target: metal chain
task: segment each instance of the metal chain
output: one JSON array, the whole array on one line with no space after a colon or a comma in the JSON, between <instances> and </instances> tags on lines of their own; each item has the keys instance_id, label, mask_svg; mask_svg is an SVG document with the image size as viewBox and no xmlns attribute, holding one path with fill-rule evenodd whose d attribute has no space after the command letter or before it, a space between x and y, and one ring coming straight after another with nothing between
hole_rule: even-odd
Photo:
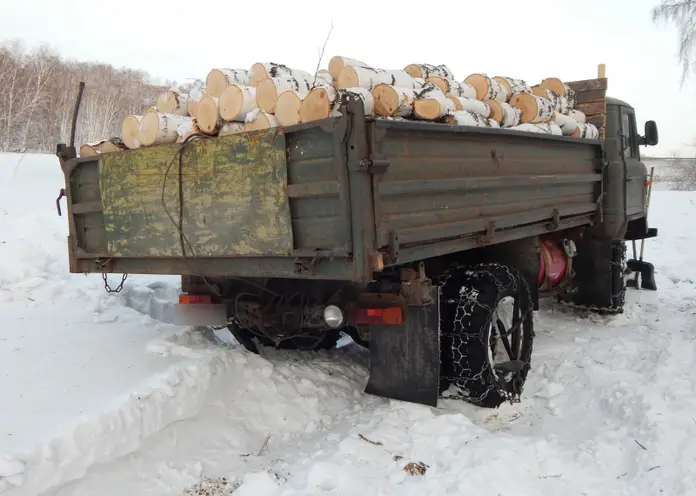
<instances>
[{"instance_id":1,"label":"metal chain","mask_svg":"<svg viewBox=\"0 0 696 496\"><path fill-rule=\"evenodd\" d=\"M125 282L129 274L123 274L123 275L119 284L115 289L112 289L108 281L107 277L107 273L102 273L102 278L104 282L104 286L107 293L120 293L122 290Z\"/></svg>"}]
</instances>

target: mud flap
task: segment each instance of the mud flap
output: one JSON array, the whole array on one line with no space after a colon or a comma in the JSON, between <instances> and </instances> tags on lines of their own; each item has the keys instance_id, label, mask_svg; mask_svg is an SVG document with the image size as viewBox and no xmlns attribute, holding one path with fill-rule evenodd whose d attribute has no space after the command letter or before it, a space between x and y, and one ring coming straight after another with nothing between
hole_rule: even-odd
<instances>
[{"instance_id":1,"label":"mud flap","mask_svg":"<svg viewBox=\"0 0 696 496\"><path fill-rule=\"evenodd\" d=\"M439 288L432 288L432 304L422 307L409 307L403 325L375 325L370 328L370 376L365 391L369 394L436 407L439 395L440 361Z\"/></svg>"},{"instance_id":2,"label":"mud flap","mask_svg":"<svg viewBox=\"0 0 696 496\"><path fill-rule=\"evenodd\" d=\"M657 291L657 288L654 276L654 267L651 263L640 260L631 259L627 261L627 268L630 272L639 273L640 275L641 288L646 290ZM629 279L626 284L630 287L636 287L636 283L634 279Z\"/></svg>"}]
</instances>

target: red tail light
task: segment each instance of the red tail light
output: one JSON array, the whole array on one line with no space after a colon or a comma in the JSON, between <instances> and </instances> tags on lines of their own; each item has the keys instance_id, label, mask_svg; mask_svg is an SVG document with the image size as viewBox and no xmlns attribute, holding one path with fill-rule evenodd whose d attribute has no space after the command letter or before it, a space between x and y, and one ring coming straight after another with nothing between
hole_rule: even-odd
<instances>
[{"instance_id":1,"label":"red tail light","mask_svg":"<svg viewBox=\"0 0 696 496\"><path fill-rule=\"evenodd\" d=\"M388 307L384 308L358 308L353 311L353 319L355 324L375 324L398 325L403 323L403 313L401 307Z\"/></svg>"},{"instance_id":2,"label":"red tail light","mask_svg":"<svg viewBox=\"0 0 696 496\"><path fill-rule=\"evenodd\" d=\"M211 304L212 302L211 296L206 294L199 295L191 294L179 294L179 304Z\"/></svg>"}]
</instances>

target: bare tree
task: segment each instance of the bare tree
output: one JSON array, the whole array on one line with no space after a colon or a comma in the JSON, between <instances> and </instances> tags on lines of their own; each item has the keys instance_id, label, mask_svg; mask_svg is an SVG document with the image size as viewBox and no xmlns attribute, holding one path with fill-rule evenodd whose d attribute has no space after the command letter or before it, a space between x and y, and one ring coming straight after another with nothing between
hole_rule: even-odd
<instances>
[{"instance_id":1,"label":"bare tree","mask_svg":"<svg viewBox=\"0 0 696 496\"><path fill-rule=\"evenodd\" d=\"M127 69L117 69L108 64L82 63L64 60L45 46L29 52L17 41L0 44L0 151L32 151L53 152L56 143L68 141L74 103L80 81L86 81L86 88L80 114L76 139L77 144L118 136L120 132L120 122L125 115L132 113L142 114L164 88L153 83L148 73Z\"/></svg>"},{"instance_id":2,"label":"bare tree","mask_svg":"<svg viewBox=\"0 0 696 496\"><path fill-rule=\"evenodd\" d=\"M676 24L679 34L679 60L682 70L681 83L683 84L687 78L689 73L694 66L694 49L696 46L696 0L662 0L660 4L652 9L652 18L654 22L663 22Z\"/></svg>"}]
</instances>

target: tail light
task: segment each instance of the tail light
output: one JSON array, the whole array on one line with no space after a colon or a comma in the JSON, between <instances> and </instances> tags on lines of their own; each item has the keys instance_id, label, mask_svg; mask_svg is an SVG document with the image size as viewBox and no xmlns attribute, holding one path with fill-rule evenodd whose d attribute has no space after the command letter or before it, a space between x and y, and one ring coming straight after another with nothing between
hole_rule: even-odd
<instances>
[{"instance_id":1,"label":"tail light","mask_svg":"<svg viewBox=\"0 0 696 496\"><path fill-rule=\"evenodd\" d=\"M387 325L398 325L403 323L403 311L401 307L388 307L384 308L356 308L353 312L353 320L355 324L374 325L384 324Z\"/></svg>"},{"instance_id":2,"label":"tail light","mask_svg":"<svg viewBox=\"0 0 696 496\"><path fill-rule=\"evenodd\" d=\"M179 294L179 304L212 304L212 299L210 295L206 294L194 295L196 294Z\"/></svg>"}]
</instances>

